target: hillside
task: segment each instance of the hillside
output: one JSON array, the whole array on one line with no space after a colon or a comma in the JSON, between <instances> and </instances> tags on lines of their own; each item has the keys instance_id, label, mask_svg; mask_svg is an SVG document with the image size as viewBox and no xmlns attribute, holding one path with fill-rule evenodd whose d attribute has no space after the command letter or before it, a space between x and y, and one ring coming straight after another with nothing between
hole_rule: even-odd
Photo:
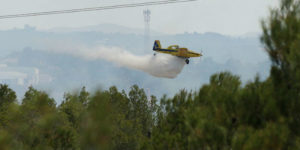
<instances>
[{"instance_id":1,"label":"hillside","mask_svg":"<svg viewBox=\"0 0 300 150\"><path fill-rule=\"evenodd\" d=\"M178 44L189 48L196 51L202 51L204 56L199 59L191 59L191 64L185 66L182 72L177 78L173 79L156 78L142 72L118 66L110 62L102 60L88 60L78 57L62 53L60 47L74 47L83 45L91 47L95 46L118 47L138 55L153 54L152 47L152 42L149 42L149 50L143 50L144 39L142 34L128 33L107 33L99 32L99 30L93 31L93 27L89 30L79 30L64 32L59 32L39 31L32 27L27 26L23 29L17 29L5 31L0 31L0 39L4 41L0 48L2 56L0 64L4 64L9 68L18 68L15 72L23 72L22 67L34 69L38 69L39 82L34 84L28 81L22 85L18 85L15 81L9 81L1 78L4 83L8 83L15 88L20 97L29 85L48 91L53 96L60 100L64 92L86 86L91 88L98 87L107 88L112 85L116 85L123 89L128 89L128 85L136 84L145 89L150 93L160 96L164 94L173 94L180 89L198 89L203 83L208 83L210 75L217 72L224 71L230 71L240 76L244 84L258 74L263 78L268 77L269 66L269 62L266 54L262 51L258 37L230 37L214 33L206 33L202 34L196 33L189 33L174 35L168 35L152 36L150 41L154 41L154 39L160 39L163 46L167 46L173 44Z\"/></svg>"}]
</instances>

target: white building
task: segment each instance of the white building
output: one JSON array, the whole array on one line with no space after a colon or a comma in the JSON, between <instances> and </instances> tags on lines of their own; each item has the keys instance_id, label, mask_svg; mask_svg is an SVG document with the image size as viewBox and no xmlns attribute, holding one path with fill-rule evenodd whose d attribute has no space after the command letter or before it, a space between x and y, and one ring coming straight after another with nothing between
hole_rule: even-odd
<instances>
[{"instance_id":1,"label":"white building","mask_svg":"<svg viewBox=\"0 0 300 150\"><path fill-rule=\"evenodd\" d=\"M0 83L10 84L24 86L37 85L39 82L39 71L37 68L29 67L9 67L5 64L0 64Z\"/></svg>"}]
</instances>

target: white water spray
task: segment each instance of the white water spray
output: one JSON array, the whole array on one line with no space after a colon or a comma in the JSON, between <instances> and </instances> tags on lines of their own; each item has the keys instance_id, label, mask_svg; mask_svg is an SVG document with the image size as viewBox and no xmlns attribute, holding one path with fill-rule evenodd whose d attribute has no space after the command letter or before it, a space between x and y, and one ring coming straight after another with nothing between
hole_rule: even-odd
<instances>
[{"instance_id":1,"label":"white water spray","mask_svg":"<svg viewBox=\"0 0 300 150\"><path fill-rule=\"evenodd\" d=\"M120 48L112 47L103 47L89 48L77 46L72 48L68 47L67 49L64 44L63 48L57 48L57 42L55 48L52 46L51 51L58 53L66 53L75 56L90 60L94 60L101 59L111 62L119 66L125 67L145 72L157 77L168 78L175 78L182 70L185 64L185 60L181 58L174 56L166 54L158 53L155 56L151 54L147 55L139 56L140 55L135 55L127 51Z\"/></svg>"},{"instance_id":2,"label":"white water spray","mask_svg":"<svg viewBox=\"0 0 300 150\"><path fill-rule=\"evenodd\" d=\"M141 56L135 55L127 51L117 48L97 48L95 51L95 49L89 52L87 50L85 51L81 51L81 56L83 56L88 59L103 59L107 61L115 63L117 65L129 68L143 71L157 77L171 78L175 78L182 70L185 64L185 63L184 59L179 58L175 56L164 54L159 53L154 56L155 55L147 55Z\"/></svg>"}]
</instances>

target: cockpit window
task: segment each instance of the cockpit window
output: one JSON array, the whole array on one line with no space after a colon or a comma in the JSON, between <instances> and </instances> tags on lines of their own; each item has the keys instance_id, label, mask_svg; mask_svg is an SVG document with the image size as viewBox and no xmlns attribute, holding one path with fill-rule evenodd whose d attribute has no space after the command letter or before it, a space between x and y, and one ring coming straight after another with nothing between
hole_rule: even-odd
<instances>
[{"instance_id":1,"label":"cockpit window","mask_svg":"<svg viewBox=\"0 0 300 150\"><path fill-rule=\"evenodd\" d=\"M179 46L177 45L172 45L167 48L174 49L179 49Z\"/></svg>"}]
</instances>

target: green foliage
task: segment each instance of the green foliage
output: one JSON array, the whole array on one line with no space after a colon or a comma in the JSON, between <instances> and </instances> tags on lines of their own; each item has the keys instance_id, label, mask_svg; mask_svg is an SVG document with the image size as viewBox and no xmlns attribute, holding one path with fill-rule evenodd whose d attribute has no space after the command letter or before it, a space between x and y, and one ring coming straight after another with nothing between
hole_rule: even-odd
<instances>
[{"instance_id":1,"label":"green foliage","mask_svg":"<svg viewBox=\"0 0 300 150\"><path fill-rule=\"evenodd\" d=\"M112 122L111 118L114 118L111 114L112 110L111 104L109 102L109 95L107 92L103 92L99 91L95 95L91 97L87 112L82 123L81 124L81 130L78 132L81 134L80 141L82 150L83 149L106 149L110 148L109 140L110 142L112 138L112 131L113 133L111 126Z\"/></svg>"},{"instance_id":2,"label":"green foliage","mask_svg":"<svg viewBox=\"0 0 300 150\"><path fill-rule=\"evenodd\" d=\"M255 150L266 150L264 149L280 150L285 149L286 144L288 139L289 132L288 128L285 124L279 123L267 123L266 127L262 129L256 130L250 127L242 127L238 130L233 139L233 149Z\"/></svg>"},{"instance_id":3,"label":"green foliage","mask_svg":"<svg viewBox=\"0 0 300 150\"><path fill-rule=\"evenodd\" d=\"M8 87L8 85L4 85L0 84L0 127L2 126L6 126L8 117L9 109L16 101L16 94L13 90Z\"/></svg>"},{"instance_id":4,"label":"green foliage","mask_svg":"<svg viewBox=\"0 0 300 150\"><path fill-rule=\"evenodd\" d=\"M83 117L86 112L86 110L89 100L89 94L85 89L85 87L83 87L80 92L79 95L76 93L73 94L67 93L64 95L64 99L60 106L58 107L59 111L63 113L67 116L68 120L74 128L78 131L80 130L80 124L83 120Z\"/></svg>"},{"instance_id":5,"label":"green foliage","mask_svg":"<svg viewBox=\"0 0 300 150\"><path fill-rule=\"evenodd\" d=\"M280 116L279 108L278 104L274 100L274 91L272 83L269 80L264 82L259 81L259 77L256 77L254 82L249 83L241 90L240 99L237 106L239 123L245 125L250 125L255 128L263 128L268 121L277 121Z\"/></svg>"},{"instance_id":6,"label":"green foliage","mask_svg":"<svg viewBox=\"0 0 300 150\"><path fill-rule=\"evenodd\" d=\"M2 109L7 105L11 103L16 102L16 95L14 91L12 89L8 88L8 85L4 85L0 84L0 109Z\"/></svg>"},{"instance_id":7,"label":"green foliage","mask_svg":"<svg viewBox=\"0 0 300 150\"><path fill-rule=\"evenodd\" d=\"M299 42L300 38L300 2L297 0L281 0L281 4L279 8L273 9L270 16L268 20L263 21L263 31L264 33L261 39L272 61L272 66L270 78L274 87L274 99L278 105L279 111L284 117L288 118L286 120L291 131L290 139L294 139L295 137L300 135L300 114L300 94L299 96L300 88L300 63L299 59L300 53L299 47L300 48Z\"/></svg>"}]
</instances>

